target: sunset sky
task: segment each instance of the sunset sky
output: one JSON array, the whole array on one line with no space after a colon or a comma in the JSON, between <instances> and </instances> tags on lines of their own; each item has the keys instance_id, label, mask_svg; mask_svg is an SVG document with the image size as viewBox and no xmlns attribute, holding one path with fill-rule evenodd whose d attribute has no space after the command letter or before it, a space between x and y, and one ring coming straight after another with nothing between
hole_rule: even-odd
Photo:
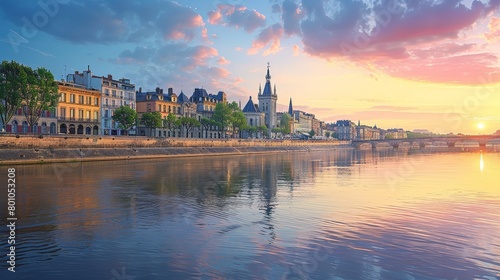
<instances>
[{"instance_id":1,"label":"sunset sky","mask_svg":"<svg viewBox=\"0 0 500 280\"><path fill-rule=\"evenodd\" d=\"M249 96L257 97L259 83L264 84L267 61L271 66L272 83L277 85L278 111L285 111L291 97L295 108L315 114L318 119L328 122L344 119L384 128L425 129L441 133L494 133L500 125L500 0L466 1L451 0L433 1L425 0L333 1L329 0L237 1L103 0L33 0L27 1L5 0L0 3L0 59L17 61L32 67L47 67L58 80L66 73L86 70L88 64L96 76L111 74L116 78L128 77L138 88L148 89L173 87L175 92L183 91L190 97L195 87L202 87L211 93L225 91L231 101L241 101L243 107Z\"/></svg>"}]
</instances>

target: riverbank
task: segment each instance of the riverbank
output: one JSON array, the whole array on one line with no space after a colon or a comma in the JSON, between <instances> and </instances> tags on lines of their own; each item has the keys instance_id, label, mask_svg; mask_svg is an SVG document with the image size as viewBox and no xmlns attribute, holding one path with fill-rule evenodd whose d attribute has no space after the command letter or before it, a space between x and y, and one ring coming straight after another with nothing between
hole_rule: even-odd
<instances>
[{"instance_id":1,"label":"riverbank","mask_svg":"<svg viewBox=\"0 0 500 280\"><path fill-rule=\"evenodd\" d=\"M133 159L145 159L223 155L234 155L264 153L299 152L308 152L320 150L329 150L343 148L351 148L347 141L328 141L278 140L242 139L198 139L174 138L126 137L105 137L101 136L91 137L45 136L41 138L34 136L10 136L1 135L0 140L0 165L49 163L60 162L76 162Z\"/></svg>"}]
</instances>

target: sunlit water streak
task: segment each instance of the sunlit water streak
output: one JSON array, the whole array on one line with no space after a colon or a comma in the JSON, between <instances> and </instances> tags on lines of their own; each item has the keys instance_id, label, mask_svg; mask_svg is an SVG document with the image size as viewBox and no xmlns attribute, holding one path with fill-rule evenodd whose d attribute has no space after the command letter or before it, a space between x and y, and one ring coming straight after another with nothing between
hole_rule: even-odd
<instances>
[{"instance_id":1,"label":"sunlit water streak","mask_svg":"<svg viewBox=\"0 0 500 280\"><path fill-rule=\"evenodd\" d=\"M498 279L500 268L500 155L495 153L421 153L387 150L339 150L330 152L295 153L149 161L125 161L75 164L58 180L53 165L17 166L17 271L14 276L5 269L0 272L0 279L118 279L133 276L137 279L355 279ZM6 216L6 192L0 193L2 218ZM0 249L7 253L6 241ZM8 174L3 166L0 174ZM2 264L7 260L2 252Z\"/></svg>"}]
</instances>

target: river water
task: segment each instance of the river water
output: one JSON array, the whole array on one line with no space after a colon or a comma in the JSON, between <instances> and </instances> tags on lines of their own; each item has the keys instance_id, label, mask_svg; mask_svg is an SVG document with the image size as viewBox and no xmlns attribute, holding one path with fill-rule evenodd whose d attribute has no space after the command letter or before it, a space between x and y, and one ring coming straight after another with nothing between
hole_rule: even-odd
<instances>
[{"instance_id":1,"label":"river water","mask_svg":"<svg viewBox=\"0 0 500 280\"><path fill-rule=\"evenodd\" d=\"M488 279L500 279L500 153L429 153L387 150L360 151L346 149L327 152L293 153L211 157L16 166L16 273L7 271L7 231L3 230L1 279L336 279ZM1 217L7 217L7 191L0 192ZM1 166L0 177L6 183L7 166Z\"/></svg>"}]
</instances>

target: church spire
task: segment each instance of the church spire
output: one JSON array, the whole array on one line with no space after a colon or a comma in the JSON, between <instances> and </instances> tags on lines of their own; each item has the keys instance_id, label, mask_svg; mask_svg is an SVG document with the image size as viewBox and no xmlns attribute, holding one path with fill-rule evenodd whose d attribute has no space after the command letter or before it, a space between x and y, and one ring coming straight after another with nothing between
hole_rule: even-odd
<instances>
[{"instance_id":1,"label":"church spire","mask_svg":"<svg viewBox=\"0 0 500 280\"><path fill-rule=\"evenodd\" d=\"M267 71L266 78L266 82L270 82L271 77L269 67L270 69L270 64L268 61L267 66Z\"/></svg>"},{"instance_id":2,"label":"church spire","mask_svg":"<svg viewBox=\"0 0 500 280\"><path fill-rule=\"evenodd\" d=\"M293 116L293 111L292 98L290 98L288 113L290 116Z\"/></svg>"},{"instance_id":3,"label":"church spire","mask_svg":"<svg viewBox=\"0 0 500 280\"><path fill-rule=\"evenodd\" d=\"M261 85L259 82L259 90L258 94L261 95L262 94Z\"/></svg>"}]
</instances>

